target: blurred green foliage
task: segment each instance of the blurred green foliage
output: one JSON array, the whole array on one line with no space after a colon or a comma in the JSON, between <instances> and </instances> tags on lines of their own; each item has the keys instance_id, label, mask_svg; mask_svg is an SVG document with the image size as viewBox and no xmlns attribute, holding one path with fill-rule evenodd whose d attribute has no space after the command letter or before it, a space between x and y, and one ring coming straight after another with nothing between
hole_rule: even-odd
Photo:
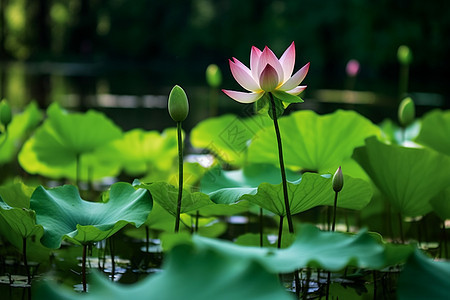
<instances>
[{"instance_id":1,"label":"blurred green foliage","mask_svg":"<svg viewBox=\"0 0 450 300\"><path fill-rule=\"evenodd\" d=\"M421 1L326 0L319 1L311 0L259 0L173 0L159 1L137 0L132 1L116 0L2 0L5 27L2 31L4 52L7 56L22 59L55 56L88 55L95 57L138 59L160 57L198 57L222 55L240 57L247 56L251 44L262 47L268 42L275 52L282 51L292 40L296 40L300 61L313 60L322 67L338 59L343 64L350 58L356 58L364 63L377 66L382 63L395 61L395 53L399 45L405 44L411 48L418 63L426 63L437 67L448 50L450 42L447 37L450 27L450 9L447 0L435 1L426 5Z\"/></svg>"}]
</instances>

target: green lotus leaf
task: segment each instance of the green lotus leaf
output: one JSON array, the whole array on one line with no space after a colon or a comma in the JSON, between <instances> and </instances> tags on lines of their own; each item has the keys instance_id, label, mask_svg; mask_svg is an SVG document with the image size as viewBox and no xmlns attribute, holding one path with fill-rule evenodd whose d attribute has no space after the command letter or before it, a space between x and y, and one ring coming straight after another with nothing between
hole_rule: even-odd
<instances>
[{"instance_id":1,"label":"green lotus leaf","mask_svg":"<svg viewBox=\"0 0 450 300\"><path fill-rule=\"evenodd\" d=\"M110 151L105 149L95 155L94 152L114 140L121 137L121 130L101 113L91 110L86 113L66 113L55 102L47 110L48 117L35 133L25 144L19 155L19 162L26 171L32 174L38 174L52 178L67 177L71 179L76 179L77 157L80 157L81 167L81 180L97 179L102 177L116 175L118 171L118 165L110 160L104 161L101 154Z\"/></svg>"},{"instance_id":2,"label":"green lotus leaf","mask_svg":"<svg viewBox=\"0 0 450 300\"><path fill-rule=\"evenodd\" d=\"M331 173L335 171L345 158L351 157L354 148L364 144L364 139L370 136L380 136L380 129L367 119L355 112L339 110L331 114L320 116L312 111L301 111L295 112L288 116L280 118L279 123L281 133L284 157L286 166L293 169L313 170L322 173ZM278 152L274 128L266 127L257 132L249 147L248 152L249 163L271 163L278 166Z\"/></svg>"},{"instance_id":3,"label":"green lotus leaf","mask_svg":"<svg viewBox=\"0 0 450 300\"><path fill-rule=\"evenodd\" d=\"M247 148L249 140L253 138L258 130L272 124L272 120L266 116L260 115L250 118L243 119L233 115L225 115L214 118L210 118L198 124L192 129L190 139L191 143L194 147L206 149L215 154L222 160L229 164L236 166L242 166L247 160Z\"/></svg>"},{"instance_id":4,"label":"green lotus leaf","mask_svg":"<svg viewBox=\"0 0 450 300\"><path fill-rule=\"evenodd\" d=\"M150 184L140 184L134 185L141 188L148 189L152 195L154 201L156 202L168 212L174 216L176 216L177 211L178 193L178 188L169 184L165 182L157 182ZM189 190L183 189L181 211L181 213L185 213L194 212L203 207L209 205L213 204L212 202L206 194L199 192L195 192L191 193Z\"/></svg>"},{"instance_id":5,"label":"green lotus leaf","mask_svg":"<svg viewBox=\"0 0 450 300\"><path fill-rule=\"evenodd\" d=\"M42 118L42 114L39 110L38 106L35 102L31 102L25 109L21 114L14 115L12 120L7 129L7 135L0 135L0 144L2 144L0 154L0 164L6 163L12 160L15 156L18 150L18 147L20 147L25 139L32 129L34 129ZM6 138L6 141L3 139Z\"/></svg>"},{"instance_id":6,"label":"green lotus leaf","mask_svg":"<svg viewBox=\"0 0 450 300\"><path fill-rule=\"evenodd\" d=\"M443 111L439 110L434 110L424 115L422 122L422 127L418 137L416 138L416 142L429 147L435 150L450 156L450 110Z\"/></svg>"},{"instance_id":7,"label":"green lotus leaf","mask_svg":"<svg viewBox=\"0 0 450 300\"><path fill-rule=\"evenodd\" d=\"M17 234L23 238L27 238L36 235L42 235L43 231L42 226L36 224L36 213L32 210L25 208L12 207L6 204L0 196L0 215L8 224L13 231Z\"/></svg>"},{"instance_id":8,"label":"green lotus leaf","mask_svg":"<svg viewBox=\"0 0 450 300\"><path fill-rule=\"evenodd\" d=\"M284 300L293 299L279 283L278 278L273 274L268 273L261 265L251 260L239 259L235 256L212 250L201 251L189 245L183 245L174 248L169 254L163 266L164 272L148 277L133 285L123 285L112 282L98 273L94 273L89 283L89 293L82 295L63 289L56 285L46 284L39 289L36 295L37 299L50 299L67 300L72 299L99 300L122 299L152 299L167 300L193 298L197 300L227 300L231 299L238 300L254 299L259 300L269 300L276 299Z\"/></svg>"},{"instance_id":9,"label":"green lotus leaf","mask_svg":"<svg viewBox=\"0 0 450 300\"><path fill-rule=\"evenodd\" d=\"M291 214L296 214L321 205L334 205L334 201L335 193L332 188L332 181L331 176L324 176L317 174L308 172L303 174L302 178L294 183L288 182L288 195L290 203ZM370 202L372 195L372 190L369 184L363 180L344 175L344 186L338 197L337 207L360 210ZM253 195L248 194L241 197L241 200L246 200L274 213L280 216L286 216L282 184L275 185L267 183L262 183L258 188L257 193Z\"/></svg>"},{"instance_id":10,"label":"green lotus leaf","mask_svg":"<svg viewBox=\"0 0 450 300\"><path fill-rule=\"evenodd\" d=\"M114 141L113 144L116 150L105 154L112 156L111 160L117 159L121 161L124 171L128 174L133 176L151 173L167 172L171 170L176 163L178 154L177 143L177 133L175 128L165 129L162 133L155 131L145 131L141 129L134 129L125 133L122 138Z\"/></svg>"},{"instance_id":11,"label":"green lotus leaf","mask_svg":"<svg viewBox=\"0 0 450 300\"><path fill-rule=\"evenodd\" d=\"M433 198L432 198L430 202L432 207L433 207L434 212L444 221L448 219L450 219L450 187L447 187L447 188Z\"/></svg>"},{"instance_id":12,"label":"green lotus leaf","mask_svg":"<svg viewBox=\"0 0 450 300\"><path fill-rule=\"evenodd\" d=\"M117 183L112 185L109 194L109 200L105 203L98 203L82 200L76 187L68 185L51 189L46 189L40 186L35 190L31 198L31 208L36 211L36 217L37 223L43 225L45 232L41 241L44 245L50 248L59 248L63 239L79 245L100 241L107 238L115 233L128 224L132 224L139 228L146 220L152 208L152 198L146 189L136 189L129 184L125 183Z\"/></svg>"},{"instance_id":13,"label":"green lotus leaf","mask_svg":"<svg viewBox=\"0 0 450 300\"><path fill-rule=\"evenodd\" d=\"M353 157L364 169L371 178L377 187L383 192L394 207L402 214L408 216L418 216L426 214L432 210L430 200L448 186L448 182L450 182L450 157L438 153L428 149L408 148L384 144L374 137L366 140L366 146L355 149Z\"/></svg>"},{"instance_id":14,"label":"green lotus leaf","mask_svg":"<svg viewBox=\"0 0 450 300\"><path fill-rule=\"evenodd\" d=\"M384 262L383 247L376 242L366 231L362 231L355 235L338 232L321 231L313 225L307 224L297 227L295 240L292 245L284 249L279 249L241 246L227 241L223 241L193 235L193 242L199 249L213 249L225 255L232 255L236 257L256 260L266 267L270 271L274 273L285 273L292 272L298 269L306 267L321 268L332 271L336 271L341 270L347 266L353 266L363 268L377 269L383 266Z\"/></svg>"},{"instance_id":15,"label":"green lotus leaf","mask_svg":"<svg viewBox=\"0 0 450 300\"><path fill-rule=\"evenodd\" d=\"M448 299L450 294L450 263L443 261L435 261L430 258L428 258L417 249L405 265L399 277L397 295L400 300L406 299L410 300L419 299L432 299L441 300Z\"/></svg>"},{"instance_id":16,"label":"green lotus leaf","mask_svg":"<svg viewBox=\"0 0 450 300\"><path fill-rule=\"evenodd\" d=\"M227 171L223 170L219 167L215 167L209 170L204 176L201 181L201 188L202 192L207 193L213 202L218 205L205 208L202 212L207 214L206 210L223 208L223 214L231 215L248 210L248 203L245 201L238 202L244 194L255 194L257 190L258 185L265 182L276 184L281 182L281 176L280 169L270 164L252 164L244 166L242 169ZM287 179L293 181L298 179L301 175L286 169ZM217 215L220 215L220 211L217 211Z\"/></svg>"}]
</instances>

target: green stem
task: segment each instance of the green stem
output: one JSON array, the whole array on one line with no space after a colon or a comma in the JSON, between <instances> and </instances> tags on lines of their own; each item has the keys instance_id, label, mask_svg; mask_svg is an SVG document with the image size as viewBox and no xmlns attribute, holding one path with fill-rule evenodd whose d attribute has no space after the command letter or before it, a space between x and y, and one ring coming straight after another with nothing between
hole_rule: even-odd
<instances>
[{"instance_id":1,"label":"green stem","mask_svg":"<svg viewBox=\"0 0 450 300\"><path fill-rule=\"evenodd\" d=\"M280 216L279 230L278 235L277 248L280 249L281 247L282 234L283 228L283 221L284 217L282 216Z\"/></svg>"},{"instance_id":2,"label":"green stem","mask_svg":"<svg viewBox=\"0 0 450 300\"><path fill-rule=\"evenodd\" d=\"M2 142L0 144L0 148L5 144L8 138L8 132L6 128L5 129Z\"/></svg>"},{"instance_id":3,"label":"green stem","mask_svg":"<svg viewBox=\"0 0 450 300\"><path fill-rule=\"evenodd\" d=\"M149 227L147 226L145 226L146 239L146 243L145 245L146 249L146 253L150 252L149 251Z\"/></svg>"},{"instance_id":4,"label":"green stem","mask_svg":"<svg viewBox=\"0 0 450 300\"><path fill-rule=\"evenodd\" d=\"M403 231L403 223L401 213L398 213L399 226L400 236L401 242L404 244L405 243Z\"/></svg>"},{"instance_id":5,"label":"green stem","mask_svg":"<svg viewBox=\"0 0 450 300\"><path fill-rule=\"evenodd\" d=\"M294 233L293 223L292 220L289 201L288 196L287 182L285 169L284 164L282 147L281 136L278 124L276 111L275 102L272 93L269 93L272 109L273 119L276 135L278 147L279 161L281 172L283 188L283 192L287 219L288 223L289 232Z\"/></svg>"},{"instance_id":6,"label":"green stem","mask_svg":"<svg viewBox=\"0 0 450 300\"><path fill-rule=\"evenodd\" d=\"M335 192L334 205L333 218L332 229L333 233L335 230L336 216L337 206L338 192Z\"/></svg>"},{"instance_id":7,"label":"green stem","mask_svg":"<svg viewBox=\"0 0 450 300\"><path fill-rule=\"evenodd\" d=\"M260 247L263 247L263 210L264 209L260 208L260 218L259 223L260 239Z\"/></svg>"},{"instance_id":8,"label":"green stem","mask_svg":"<svg viewBox=\"0 0 450 300\"><path fill-rule=\"evenodd\" d=\"M83 292L87 292L86 274L86 258L87 248L87 244L85 244L83 245L82 260L82 280Z\"/></svg>"},{"instance_id":9,"label":"green stem","mask_svg":"<svg viewBox=\"0 0 450 300\"><path fill-rule=\"evenodd\" d=\"M76 154L76 185L80 191L81 172L81 169L80 154Z\"/></svg>"},{"instance_id":10,"label":"green stem","mask_svg":"<svg viewBox=\"0 0 450 300\"><path fill-rule=\"evenodd\" d=\"M399 92L399 101L400 101L404 98L406 94L408 89L409 71L409 65L407 65L402 64L400 65Z\"/></svg>"},{"instance_id":11,"label":"green stem","mask_svg":"<svg viewBox=\"0 0 450 300\"><path fill-rule=\"evenodd\" d=\"M196 211L195 226L195 232L198 232L199 226L199 210Z\"/></svg>"},{"instance_id":12,"label":"green stem","mask_svg":"<svg viewBox=\"0 0 450 300\"><path fill-rule=\"evenodd\" d=\"M27 248L26 239L28 238L24 237L23 240L22 246L23 253L23 257L24 265L26 270L27 276L27 283L30 284L31 284L31 278L30 271L28 265L26 249Z\"/></svg>"},{"instance_id":13,"label":"green stem","mask_svg":"<svg viewBox=\"0 0 450 300\"><path fill-rule=\"evenodd\" d=\"M183 184L183 153L182 136L181 127L181 123L180 120L177 124L178 147L178 159L179 165L178 170L179 168L179 189L178 194L177 209L175 225L175 233L179 232L180 223L181 205L182 198Z\"/></svg>"},{"instance_id":14,"label":"green stem","mask_svg":"<svg viewBox=\"0 0 450 300\"><path fill-rule=\"evenodd\" d=\"M114 240L112 235L109 239L110 253L112 265L111 276L111 280L114 281L115 273L115 261L114 244Z\"/></svg>"}]
</instances>

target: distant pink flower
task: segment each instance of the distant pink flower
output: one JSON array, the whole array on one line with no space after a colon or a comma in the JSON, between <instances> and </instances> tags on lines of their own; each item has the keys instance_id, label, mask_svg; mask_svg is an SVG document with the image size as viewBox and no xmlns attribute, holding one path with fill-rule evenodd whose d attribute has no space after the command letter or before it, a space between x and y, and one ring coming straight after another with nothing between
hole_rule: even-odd
<instances>
[{"instance_id":1,"label":"distant pink flower","mask_svg":"<svg viewBox=\"0 0 450 300\"><path fill-rule=\"evenodd\" d=\"M360 65L358 61L354 59L353 59L349 61L348 62L346 66L346 71L348 76L353 77L354 77L359 73Z\"/></svg>"},{"instance_id":2,"label":"distant pink flower","mask_svg":"<svg viewBox=\"0 0 450 300\"><path fill-rule=\"evenodd\" d=\"M266 46L262 52L257 47L253 46L251 50L250 61L250 69L234 57L229 61L232 74L236 81L245 89L251 93L228 90L221 90L226 94L233 99L242 103L251 103L256 101L262 97L267 92L272 92L280 94L286 93L296 96L302 92L307 87L299 85L305 77L309 69L309 62L293 75L292 75L295 63L295 46L293 41L283 54L279 60L272 51Z\"/></svg>"}]
</instances>

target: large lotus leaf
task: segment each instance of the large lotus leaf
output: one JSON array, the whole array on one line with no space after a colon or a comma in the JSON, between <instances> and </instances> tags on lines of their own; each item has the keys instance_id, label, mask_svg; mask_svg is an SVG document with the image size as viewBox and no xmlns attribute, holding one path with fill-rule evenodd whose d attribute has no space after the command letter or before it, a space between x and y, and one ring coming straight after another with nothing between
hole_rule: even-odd
<instances>
[{"instance_id":1,"label":"large lotus leaf","mask_svg":"<svg viewBox=\"0 0 450 300\"><path fill-rule=\"evenodd\" d=\"M28 209L30 206L30 199L33 192L34 188L26 185L19 181L11 183L1 186L0 187L0 195L6 203L10 206L20 208L24 208Z\"/></svg>"},{"instance_id":2,"label":"large lotus leaf","mask_svg":"<svg viewBox=\"0 0 450 300\"><path fill-rule=\"evenodd\" d=\"M233 115L225 115L215 118L210 118L199 123L192 129L190 139L192 145L197 148L207 149L218 156L222 160L232 165L241 166L248 160L247 148L249 140L260 137L254 135L261 129L273 123L272 120L266 116L260 115L254 117L243 119Z\"/></svg>"},{"instance_id":3,"label":"large lotus leaf","mask_svg":"<svg viewBox=\"0 0 450 300\"><path fill-rule=\"evenodd\" d=\"M152 195L154 201L156 202L168 212L175 216L177 212L178 192L178 188L169 184L165 182L156 182L151 184L139 184L136 186L143 188L148 189ZM199 192L195 192L191 193L189 190L183 189L181 208L181 213L185 213L194 212L199 209L205 206L213 204L212 202L206 194Z\"/></svg>"},{"instance_id":4,"label":"large lotus leaf","mask_svg":"<svg viewBox=\"0 0 450 300\"><path fill-rule=\"evenodd\" d=\"M422 127L418 137L416 138L416 142L425 145L438 151L445 154L450 155L450 110L443 111L439 110L434 110L424 115L422 122Z\"/></svg>"},{"instance_id":5,"label":"large lotus leaf","mask_svg":"<svg viewBox=\"0 0 450 300\"><path fill-rule=\"evenodd\" d=\"M450 179L450 157L438 153L428 149L407 148L394 145L387 145L379 141L375 138L370 138L366 140L366 146L355 149L353 157L365 170L379 189L385 194L395 208L404 215L411 216L415 216L424 215L433 209L429 203L432 198L448 186Z\"/></svg>"},{"instance_id":6,"label":"large lotus leaf","mask_svg":"<svg viewBox=\"0 0 450 300\"><path fill-rule=\"evenodd\" d=\"M45 232L41 241L46 246L50 248L59 248L63 239L79 245L100 241L112 235L128 224L133 224L137 227L141 226L146 220L152 208L152 199L147 190L141 188L137 190L127 183L117 183L112 185L109 194L109 200L105 203L98 203L82 200L76 187L68 185L47 190L41 186L36 189L31 198L31 208L35 210L37 223L43 225Z\"/></svg>"},{"instance_id":7,"label":"large lotus leaf","mask_svg":"<svg viewBox=\"0 0 450 300\"><path fill-rule=\"evenodd\" d=\"M116 150L105 154L113 157L110 160L117 160L121 161L124 171L130 175L140 175L152 172L168 172L176 163L178 154L177 141L177 134L176 129L170 128L160 133L156 131L145 131L141 129L134 129L125 133L122 138L114 141L113 144Z\"/></svg>"},{"instance_id":8,"label":"large lotus leaf","mask_svg":"<svg viewBox=\"0 0 450 300\"><path fill-rule=\"evenodd\" d=\"M329 173L335 171L345 158L350 157L354 148L364 144L364 139L370 136L380 136L380 129L367 119L355 112L339 110L331 114L320 116L312 111L299 111L285 117L280 118L279 123L281 133L284 157L286 166L296 169L312 170L321 173ZM278 152L274 128L265 127L256 134L257 138L251 141L248 151L249 162L278 164Z\"/></svg>"},{"instance_id":9,"label":"large lotus leaf","mask_svg":"<svg viewBox=\"0 0 450 300\"><path fill-rule=\"evenodd\" d=\"M430 201L431 205L432 206L435 213L443 220L450 219L450 187L446 188L442 192L437 195Z\"/></svg>"},{"instance_id":10,"label":"large lotus leaf","mask_svg":"<svg viewBox=\"0 0 450 300\"><path fill-rule=\"evenodd\" d=\"M48 117L45 121L36 131L33 137L28 140L19 154L19 161L22 167L28 172L32 174L39 174L53 178L68 177L72 179L76 179L76 160L79 155L81 158L81 179L95 179L116 174L118 167L114 161L108 160L105 162L101 155L95 155L94 151L102 147L107 146L112 141L121 137L121 130L110 120L101 113L91 110L86 113L68 113L64 111L55 103L48 108L47 113ZM105 175L105 170L98 171L103 168L109 170ZM108 149L100 151L104 154Z\"/></svg>"},{"instance_id":11,"label":"large lotus leaf","mask_svg":"<svg viewBox=\"0 0 450 300\"><path fill-rule=\"evenodd\" d=\"M2 144L0 154L0 164L2 164L10 161L14 158L16 153L21 145L23 141L30 132L33 129L37 126L42 117L42 113L40 112L36 103L32 101L25 109L21 114L14 115L12 120L7 129L7 134L6 141L3 141L6 135L1 134L0 139L0 144Z\"/></svg>"},{"instance_id":12,"label":"large lotus leaf","mask_svg":"<svg viewBox=\"0 0 450 300\"><path fill-rule=\"evenodd\" d=\"M0 196L0 215L8 224L14 232L23 238L27 238L36 235L42 235L43 231L42 226L36 224L36 215L35 211L26 208L12 207L5 203Z\"/></svg>"},{"instance_id":13,"label":"large lotus leaf","mask_svg":"<svg viewBox=\"0 0 450 300\"><path fill-rule=\"evenodd\" d=\"M332 271L337 271L349 266L377 269L384 265L383 247L377 243L375 239L367 232L363 231L355 235L337 232L321 231L313 225L307 224L297 227L295 240L292 245L284 249L280 249L253 247L240 246L227 241L223 241L215 239L210 239L198 236L193 236L193 243L200 248L210 248L225 254L241 258L257 260L270 271L276 273L285 273L292 272L298 269L306 267L322 268Z\"/></svg>"},{"instance_id":14,"label":"large lotus leaf","mask_svg":"<svg viewBox=\"0 0 450 300\"><path fill-rule=\"evenodd\" d=\"M224 205L229 206L225 210L231 214L239 213L239 209L242 208L241 212L248 209L248 204L238 201L244 194L255 194L259 185L263 182L277 184L281 182L281 176L280 169L270 164L252 164L244 166L242 169L227 171L223 170L219 167L214 167L205 174L201 181L201 188L202 192L207 193L213 202L222 206ZM293 181L298 180L300 175L287 169L286 174L288 180ZM211 209L216 207L210 206Z\"/></svg>"},{"instance_id":15,"label":"large lotus leaf","mask_svg":"<svg viewBox=\"0 0 450 300\"><path fill-rule=\"evenodd\" d=\"M450 293L450 263L442 261L435 261L430 258L428 258L417 249L405 265L399 277L397 295L399 300L406 299L411 300L418 299L448 300Z\"/></svg>"},{"instance_id":16,"label":"large lotus leaf","mask_svg":"<svg viewBox=\"0 0 450 300\"><path fill-rule=\"evenodd\" d=\"M290 204L291 214L296 214L320 205L334 205L334 201L335 193L332 188L332 180L330 176L323 176L313 173L305 173L300 180L294 183L288 182L288 196ZM370 202L372 195L372 190L370 186L366 181L348 176L344 176L344 187L339 193L337 205L339 207L354 209L361 209ZM267 183L262 183L258 188L257 193L253 195L248 194L241 197L242 200L247 200L264 208L280 216L286 216L282 184L275 185Z\"/></svg>"},{"instance_id":17,"label":"large lotus leaf","mask_svg":"<svg viewBox=\"0 0 450 300\"><path fill-rule=\"evenodd\" d=\"M262 300L278 299L283 300L293 299L280 284L276 276L267 272L261 265L251 260L240 259L235 256L217 252L213 250L200 251L189 245L183 245L175 248L171 251L163 267L165 271L147 278L133 285L123 285L115 283L96 273L91 277L88 294L82 295L63 289L55 285L46 284L38 291L37 298L42 299L50 299L67 300L71 299L100 300L123 299L148 299L171 300L175 299L218 300L245 300L249 299Z\"/></svg>"}]
</instances>

